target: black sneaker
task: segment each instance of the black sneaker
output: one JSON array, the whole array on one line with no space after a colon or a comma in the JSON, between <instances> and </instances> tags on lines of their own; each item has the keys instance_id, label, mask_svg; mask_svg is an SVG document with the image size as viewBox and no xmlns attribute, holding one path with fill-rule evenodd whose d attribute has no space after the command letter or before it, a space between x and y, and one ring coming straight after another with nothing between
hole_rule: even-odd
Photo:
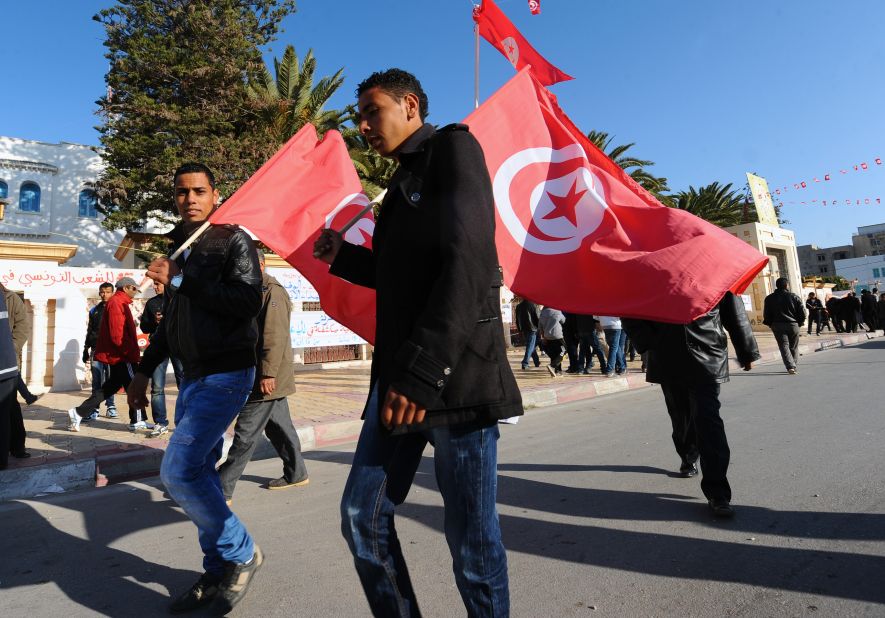
<instances>
[{"instance_id":1,"label":"black sneaker","mask_svg":"<svg viewBox=\"0 0 885 618\"><path fill-rule=\"evenodd\" d=\"M309 484L309 478L307 477L295 482L289 482L284 476L270 481L269 480L267 487L271 490L275 490L284 489L292 487L301 487Z\"/></svg>"},{"instance_id":2,"label":"black sneaker","mask_svg":"<svg viewBox=\"0 0 885 618\"><path fill-rule=\"evenodd\" d=\"M728 500L720 498L709 499L708 503L714 517L719 518L730 518L734 517L735 513Z\"/></svg>"},{"instance_id":3,"label":"black sneaker","mask_svg":"<svg viewBox=\"0 0 885 618\"><path fill-rule=\"evenodd\" d=\"M697 465L693 462L683 462L680 468L680 475L685 478L691 478L697 476L698 472Z\"/></svg>"},{"instance_id":4,"label":"black sneaker","mask_svg":"<svg viewBox=\"0 0 885 618\"><path fill-rule=\"evenodd\" d=\"M169 605L169 612L173 614L183 613L193 611L211 602L216 596L219 590L220 578L208 573L203 573L194 585Z\"/></svg>"},{"instance_id":5,"label":"black sneaker","mask_svg":"<svg viewBox=\"0 0 885 618\"><path fill-rule=\"evenodd\" d=\"M227 563L225 573L219 586L219 591L213 609L222 615L230 612L233 608L245 595L254 576L264 563L264 557L257 543L254 547L254 555L248 563Z\"/></svg>"}]
</instances>

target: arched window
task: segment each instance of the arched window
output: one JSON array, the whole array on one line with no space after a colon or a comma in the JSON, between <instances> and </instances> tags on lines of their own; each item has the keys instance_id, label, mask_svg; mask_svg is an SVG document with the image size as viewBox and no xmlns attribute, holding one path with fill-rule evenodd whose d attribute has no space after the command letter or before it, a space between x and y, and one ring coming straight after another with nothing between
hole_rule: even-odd
<instances>
[{"instance_id":1,"label":"arched window","mask_svg":"<svg viewBox=\"0 0 885 618\"><path fill-rule=\"evenodd\" d=\"M0 181L0 199L3 199L8 197L8 187L7 183L1 180Z\"/></svg>"},{"instance_id":2,"label":"arched window","mask_svg":"<svg viewBox=\"0 0 885 618\"><path fill-rule=\"evenodd\" d=\"M28 181L22 184L20 188L19 209L26 212L40 212L40 196L41 192L40 188L36 183Z\"/></svg>"},{"instance_id":3,"label":"arched window","mask_svg":"<svg viewBox=\"0 0 885 618\"><path fill-rule=\"evenodd\" d=\"M78 214L79 217L86 217L97 218L97 204L98 200L97 195L92 189L85 189L80 192L78 203L79 207Z\"/></svg>"}]
</instances>

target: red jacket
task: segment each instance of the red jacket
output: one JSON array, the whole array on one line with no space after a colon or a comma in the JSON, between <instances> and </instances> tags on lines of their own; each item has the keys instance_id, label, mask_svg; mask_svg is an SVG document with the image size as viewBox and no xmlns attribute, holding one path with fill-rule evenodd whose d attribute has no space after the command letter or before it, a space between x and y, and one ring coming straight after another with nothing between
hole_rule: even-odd
<instances>
[{"instance_id":1,"label":"red jacket","mask_svg":"<svg viewBox=\"0 0 885 618\"><path fill-rule=\"evenodd\" d=\"M135 323L129 307L133 300L122 290L118 290L107 302L99 329L98 339L95 350L95 360L112 365L123 362L138 363L140 359Z\"/></svg>"}]
</instances>

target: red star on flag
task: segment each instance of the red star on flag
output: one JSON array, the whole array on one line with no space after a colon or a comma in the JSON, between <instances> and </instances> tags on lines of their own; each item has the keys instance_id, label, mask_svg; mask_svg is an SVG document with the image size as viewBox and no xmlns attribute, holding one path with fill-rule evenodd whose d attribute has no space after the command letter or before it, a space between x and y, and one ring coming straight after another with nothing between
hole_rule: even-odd
<instances>
[{"instance_id":1,"label":"red star on flag","mask_svg":"<svg viewBox=\"0 0 885 618\"><path fill-rule=\"evenodd\" d=\"M577 183L577 179L575 179L568 193L564 196L554 195L548 191L547 194L554 206L553 210L542 218L546 220L554 219L560 217L564 217L577 228L576 211L576 206L587 191L587 189L577 192L576 187Z\"/></svg>"}]
</instances>

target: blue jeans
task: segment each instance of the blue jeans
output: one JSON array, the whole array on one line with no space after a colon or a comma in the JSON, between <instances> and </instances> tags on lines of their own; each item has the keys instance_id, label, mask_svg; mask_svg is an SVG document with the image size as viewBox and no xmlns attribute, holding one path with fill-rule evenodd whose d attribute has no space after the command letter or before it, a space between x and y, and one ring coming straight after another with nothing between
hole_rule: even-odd
<instances>
[{"instance_id":1,"label":"blue jeans","mask_svg":"<svg viewBox=\"0 0 885 618\"><path fill-rule=\"evenodd\" d=\"M440 427L413 434L391 435L379 423L377 391L373 390L341 503L342 531L354 557L357 572L374 616L406 617L420 614L394 525L395 507L405 500L427 442L434 444L434 463L437 482L445 504L444 530L452 558L456 582L469 616L509 616L509 594L506 558L496 508L497 474L496 470L498 427Z\"/></svg>"},{"instance_id":2,"label":"blue jeans","mask_svg":"<svg viewBox=\"0 0 885 618\"><path fill-rule=\"evenodd\" d=\"M104 381L107 380L110 374L110 367L108 364L94 360L91 361L92 384L92 390L93 394L100 392ZM114 396L112 393L104 402L107 410L116 410L115 405ZM96 412L99 410L96 407Z\"/></svg>"},{"instance_id":3,"label":"blue jeans","mask_svg":"<svg viewBox=\"0 0 885 618\"><path fill-rule=\"evenodd\" d=\"M626 340L626 333L621 329L604 329L606 341L609 347L609 354L606 366L606 373L610 373L614 372L621 373L626 371L625 346Z\"/></svg>"},{"instance_id":4,"label":"blue jeans","mask_svg":"<svg viewBox=\"0 0 885 618\"><path fill-rule=\"evenodd\" d=\"M526 349L524 357L522 361L522 368L524 369L528 368L530 359L534 361L535 366L539 366L540 360L536 350L537 346L537 331L532 331L524 333L526 341Z\"/></svg>"},{"instance_id":5,"label":"blue jeans","mask_svg":"<svg viewBox=\"0 0 885 618\"><path fill-rule=\"evenodd\" d=\"M176 425L162 461L160 474L167 491L197 526L200 545L204 554L203 566L206 572L219 576L223 574L225 562L246 563L254 554L253 541L242 523L226 505L216 465L221 456L224 432L246 402L253 385L255 367L211 375L195 379L186 378L182 380L175 416Z\"/></svg>"},{"instance_id":6,"label":"blue jeans","mask_svg":"<svg viewBox=\"0 0 885 618\"><path fill-rule=\"evenodd\" d=\"M597 332L594 331L589 334L584 334L580 335L580 341L578 367L586 370L593 367L593 357L594 353L598 359L600 364L600 368L604 370L606 366L606 360L599 341Z\"/></svg>"},{"instance_id":7,"label":"blue jeans","mask_svg":"<svg viewBox=\"0 0 885 618\"><path fill-rule=\"evenodd\" d=\"M165 393L165 387L167 374L167 370L170 358L166 357L157 367L153 373L151 379L151 407L154 423L159 425L168 426ZM177 359L171 358L173 368L177 383L179 383L181 372L181 363Z\"/></svg>"}]
</instances>

